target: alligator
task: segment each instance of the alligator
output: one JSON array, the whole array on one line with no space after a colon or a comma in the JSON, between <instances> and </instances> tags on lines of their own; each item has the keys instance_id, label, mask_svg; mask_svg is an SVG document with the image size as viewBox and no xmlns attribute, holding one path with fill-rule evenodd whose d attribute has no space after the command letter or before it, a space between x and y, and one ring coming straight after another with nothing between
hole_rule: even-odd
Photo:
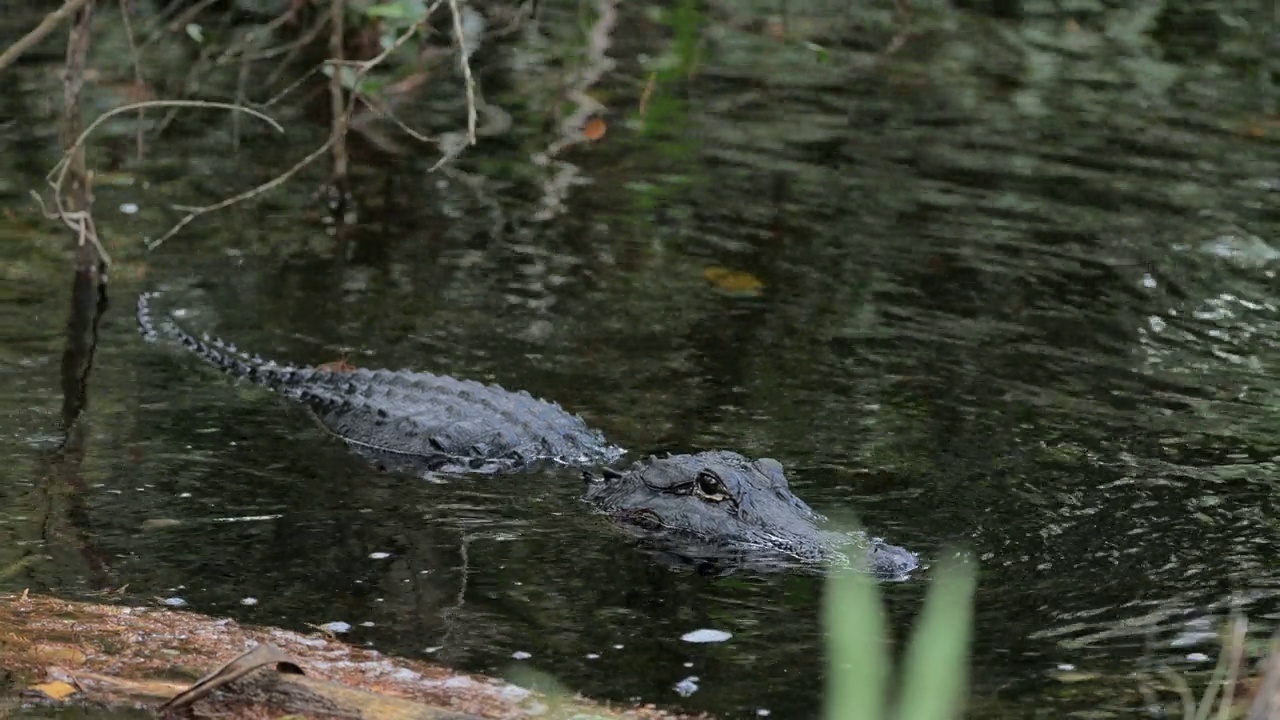
<instances>
[{"instance_id":1,"label":"alligator","mask_svg":"<svg viewBox=\"0 0 1280 720\"><path fill-rule=\"evenodd\" d=\"M845 533L821 529L822 517L791 491L782 464L771 458L751 459L735 452L720 450L647 458L619 468L627 452L561 405L492 384L421 372L282 365L242 351L218 338L189 334L170 317L154 320L150 305L159 292L145 292L137 300L137 322L143 338L153 341L164 339L179 344L213 366L305 404L324 427L366 459L382 468L433 477L473 474L504 475L551 467L577 468L587 484L584 501L650 545L681 558L757 568L841 565L865 568L884 579L904 579L920 565L917 554L861 532ZM865 554L851 562L842 550L852 544Z\"/></svg>"}]
</instances>

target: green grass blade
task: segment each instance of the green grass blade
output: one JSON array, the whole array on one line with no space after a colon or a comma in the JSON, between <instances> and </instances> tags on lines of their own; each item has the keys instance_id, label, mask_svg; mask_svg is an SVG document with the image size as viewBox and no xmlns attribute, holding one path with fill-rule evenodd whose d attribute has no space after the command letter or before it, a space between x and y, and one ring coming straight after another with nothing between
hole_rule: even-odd
<instances>
[{"instance_id":1,"label":"green grass blade","mask_svg":"<svg viewBox=\"0 0 1280 720\"><path fill-rule=\"evenodd\" d=\"M933 583L928 592L920 618L917 622L905 655L899 707L898 720L949 720L960 716L966 698L968 677L968 655L972 618L972 601L976 580L974 568L964 560L953 558L939 564Z\"/></svg>"},{"instance_id":2,"label":"green grass blade","mask_svg":"<svg viewBox=\"0 0 1280 720\"><path fill-rule=\"evenodd\" d=\"M823 606L823 624L827 631L827 664L824 717L828 720L883 720L886 683L889 667L886 644L884 611L875 581L862 571L834 570L827 583Z\"/></svg>"}]
</instances>

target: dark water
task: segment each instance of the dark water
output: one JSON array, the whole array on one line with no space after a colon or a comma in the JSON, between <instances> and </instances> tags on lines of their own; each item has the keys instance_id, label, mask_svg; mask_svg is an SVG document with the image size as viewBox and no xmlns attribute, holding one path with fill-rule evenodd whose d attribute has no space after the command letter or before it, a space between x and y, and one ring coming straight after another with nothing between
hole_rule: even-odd
<instances>
[{"instance_id":1,"label":"dark water","mask_svg":"<svg viewBox=\"0 0 1280 720\"><path fill-rule=\"evenodd\" d=\"M436 155L419 146L397 164L371 151L357 157L358 222L335 236L315 196L320 167L260 203L205 216L152 254L138 247L181 217L167 203L208 203L270 177L323 139L324 127L296 114L287 143L249 132L231 154L230 123L208 117L156 142L146 162L129 161L131 129L108 132L93 160L119 169L97 188L98 222L119 256L74 452L61 452L61 363L71 279L69 248L24 196L56 158L45 106L55 75L39 62L10 72L0 190L0 430L9 447L0 494L0 568L25 563L0 585L73 595L127 584L130 601L179 597L198 611L293 627L343 620L357 642L489 673L530 665L589 695L742 716L813 717L821 685L820 578L779 575L714 579L655 563L584 511L572 474L437 485L369 470L294 406L138 339L131 314L135 293L156 283L177 284L186 324L283 360L414 368L496 381L560 401L636 453L723 448L781 459L802 498L930 557L959 544L981 557L973 679L980 714L1138 713L1135 673L1164 663L1195 671L1217 654L1212 632L1230 608L1246 610L1263 637L1280 610L1276 485L1280 311L1273 288L1280 255L1280 149L1251 54L1260 18L1206 5L1205 12L1240 19L1206 34L1179 12L1134 27L1123 8L1069 15L1027 3L1023 19L994 19L976 12L920 11L917 34L890 60L874 61L893 29L854 15L799 14L793 29L825 51L764 39L767 12L705 8L697 76L664 86L673 120L644 135L630 121L646 76L634 58L668 52L681 31L624 11L634 28L609 50L622 64L605 84L620 108L604 141L564 155L591 184L571 186L562 212L541 220L545 174L528 156L553 140L528 89L495 69L489 99L514 109L516 133L482 142L457 167L492 178L478 186L426 170ZM900 633L917 611L928 576L883 588ZM760 288L728 293L707 279L708 267L750 273ZM732 632L725 644L688 645L679 636L698 627ZM459 104L421 121L457 125ZM699 691L682 698L672 686L697 675ZM544 22L572 28L573 16L550 12Z\"/></svg>"}]
</instances>

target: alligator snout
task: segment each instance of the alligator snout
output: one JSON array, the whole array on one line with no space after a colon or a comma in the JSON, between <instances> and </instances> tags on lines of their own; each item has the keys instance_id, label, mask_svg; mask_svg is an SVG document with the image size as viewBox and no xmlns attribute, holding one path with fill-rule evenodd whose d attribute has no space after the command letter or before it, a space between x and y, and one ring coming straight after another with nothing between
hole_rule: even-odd
<instances>
[{"instance_id":1,"label":"alligator snout","mask_svg":"<svg viewBox=\"0 0 1280 720\"><path fill-rule=\"evenodd\" d=\"M912 571L916 570L920 564L919 556L903 547L892 545L876 539L870 550L870 567L874 574L884 579L891 580L899 580L906 579Z\"/></svg>"}]
</instances>

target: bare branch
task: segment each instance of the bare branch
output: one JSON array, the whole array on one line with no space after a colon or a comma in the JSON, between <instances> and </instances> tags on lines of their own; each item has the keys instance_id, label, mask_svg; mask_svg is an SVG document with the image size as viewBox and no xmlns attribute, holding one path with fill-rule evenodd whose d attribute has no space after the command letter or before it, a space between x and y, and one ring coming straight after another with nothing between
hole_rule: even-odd
<instances>
[{"instance_id":1,"label":"bare branch","mask_svg":"<svg viewBox=\"0 0 1280 720\"><path fill-rule=\"evenodd\" d=\"M59 215L76 233L78 241L76 247L76 266L83 271L96 271L95 275L100 279L108 262L105 256L96 252L101 246L89 214L92 204L91 178L87 169L83 147L72 140L80 134L83 112L81 98L91 39L91 32L94 4L90 2L83 5L77 10L68 35L65 66L63 74L63 112L60 131L61 141L66 150L63 178L69 173L71 180L67 201L75 212L81 214L74 226L69 219L60 188L53 198Z\"/></svg>"},{"instance_id":2,"label":"bare branch","mask_svg":"<svg viewBox=\"0 0 1280 720\"><path fill-rule=\"evenodd\" d=\"M197 207L181 206L172 206L176 209L185 210L189 213L158 239L144 241L149 250L153 250L201 215L228 207L269 191L283 183L329 150L333 143L332 135L326 142L283 173L268 181L251 189L211 205Z\"/></svg>"},{"instance_id":3,"label":"bare branch","mask_svg":"<svg viewBox=\"0 0 1280 720\"><path fill-rule=\"evenodd\" d=\"M434 144L438 141L423 134L410 127L394 114L385 104L375 100L360 92L359 100L377 116L389 120L405 133L416 140L425 143Z\"/></svg>"},{"instance_id":4,"label":"bare branch","mask_svg":"<svg viewBox=\"0 0 1280 720\"><path fill-rule=\"evenodd\" d=\"M7 48L0 56L0 70L15 62L19 57L42 40L60 24L93 0L68 0L62 7L46 16L35 28Z\"/></svg>"},{"instance_id":5,"label":"bare branch","mask_svg":"<svg viewBox=\"0 0 1280 720\"><path fill-rule=\"evenodd\" d=\"M470 145L476 145L476 132L477 114L475 96L475 82L470 68L467 44L462 25L462 19L457 0L449 0L453 23L454 35L458 46L459 58L465 82L468 119L468 131L467 136Z\"/></svg>"},{"instance_id":6,"label":"bare branch","mask_svg":"<svg viewBox=\"0 0 1280 720\"><path fill-rule=\"evenodd\" d=\"M283 25L295 19L298 13L298 7L291 5L285 12L268 23L245 33L242 37L227 47L224 51L214 62L214 66L222 66L239 56L241 60L258 59L249 56L247 48L255 42L258 37L271 35ZM321 25L327 20L327 14L322 14Z\"/></svg>"},{"instance_id":7,"label":"bare branch","mask_svg":"<svg viewBox=\"0 0 1280 720\"><path fill-rule=\"evenodd\" d=\"M326 8L309 28L297 39L276 47L262 50L252 54L246 54L249 60L259 60L270 59L279 55L299 50L316 39L328 23L332 10L331 8ZM223 61L220 57L219 62Z\"/></svg>"},{"instance_id":8,"label":"bare branch","mask_svg":"<svg viewBox=\"0 0 1280 720\"><path fill-rule=\"evenodd\" d=\"M330 142L333 152L334 172L334 182L343 183L348 175L348 157L345 139L348 119L345 109L341 68L333 65L329 83L331 116L331 135ZM341 62L344 57L344 10L345 0L331 0L330 54L334 60ZM357 88L352 88L352 92L356 92Z\"/></svg>"},{"instance_id":9,"label":"bare branch","mask_svg":"<svg viewBox=\"0 0 1280 720\"><path fill-rule=\"evenodd\" d=\"M189 8L182 14L168 25L169 32L176 32L183 29L194 20L206 9L214 4L218 0L202 0Z\"/></svg>"},{"instance_id":10,"label":"bare branch","mask_svg":"<svg viewBox=\"0 0 1280 720\"><path fill-rule=\"evenodd\" d=\"M92 132L104 122L115 115L139 109L151 107L184 107L225 109L249 114L265 121L279 132L284 132L284 128L272 118L254 109L238 105L213 101L179 100L155 100L129 104L117 107L102 114L81 133L66 151L62 159L47 173L46 180L51 179L56 173L57 179L53 182L54 192L59 194L69 166L69 160Z\"/></svg>"},{"instance_id":11,"label":"bare branch","mask_svg":"<svg viewBox=\"0 0 1280 720\"><path fill-rule=\"evenodd\" d=\"M50 211L43 198L34 190L28 190L30 194L40 207L43 215L47 218L61 221L77 234L78 242L82 244L87 242L93 246L98 253L104 265L110 266L112 261L108 253L102 245L93 222L91 213L84 211Z\"/></svg>"},{"instance_id":12,"label":"bare branch","mask_svg":"<svg viewBox=\"0 0 1280 720\"><path fill-rule=\"evenodd\" d=\"M280 185L328 151L335 144L335 137L332 133L326 142L281 174L260 185L211 205L195 207L173 206L179 210L184 210L189 213L158 239L144 241L149 250L153 250L203 214L226 208L269 191ZM354 80L357 88L364 75L412 37L439 4L439 0L429 10L422 21L410 27L379 55L368 61L357 63ZM353 91L341 115L348 119L355 106L359 93ZM349 63L339 60L333 62L336 76L338 67Z\"/></svg>"},{"instance_id":13,"label":"bare branch","mask_svg":"<svg viewBox=\"0 0 1280 720\"><path fill-rule=\"evenodd\" d=\"M139 51L135 41L134 32L130 17L130 0L120 0L119 4L134 73L134 91L142 91L147 86L142 72ZM137 157L141 159L144 152L144 132L143 125L145 121L145 109L139 108L138 113L138 126L136 130L136 145ZM135 95L134 99L138 99Z\"/></svg>"}]
</instances>

